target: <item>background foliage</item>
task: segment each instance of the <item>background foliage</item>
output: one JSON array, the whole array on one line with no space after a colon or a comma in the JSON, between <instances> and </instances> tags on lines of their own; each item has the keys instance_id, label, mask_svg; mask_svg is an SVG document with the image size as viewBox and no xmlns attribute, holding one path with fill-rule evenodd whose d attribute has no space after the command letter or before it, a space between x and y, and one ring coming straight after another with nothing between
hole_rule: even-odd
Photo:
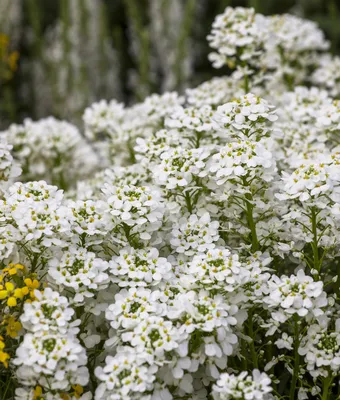
<instances>
[{"instance_id":1,"label":"background foliage","mask_svg":"<svg viewBox=\"0 0 340 400\"><path fill-rule=\"evenodd\" d=\"M338 54L340 46L340 2L336 0L139 0L0 0L0 127L5 127L11 122L19 122L27 116L36 119L50 115L78 122L84 108L95 100L116 98L126 103L131 103L142 99L150 93L174 90L182 91L186 87L199 83L213 75L227 71L213 71L207 59L209 50L206 40L214 17L227 6L253 6L259 13L268 14L291 12L318 22L332 43L332 51Z\"/></svg>"}]
</instances>

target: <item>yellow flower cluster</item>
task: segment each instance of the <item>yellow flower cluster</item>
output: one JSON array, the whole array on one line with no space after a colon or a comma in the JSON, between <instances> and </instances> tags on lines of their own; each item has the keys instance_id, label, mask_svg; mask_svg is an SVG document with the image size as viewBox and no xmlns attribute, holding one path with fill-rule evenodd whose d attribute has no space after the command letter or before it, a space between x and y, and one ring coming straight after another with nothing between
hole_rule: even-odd
<instances>
[{"instance_id":1,"label":"yellow flower cluster","mask_svg":"<svg viewBox=\"0 0 340 400\"><path fill-rule=\"evenodd\" d=\"M11 356L7 353L3 351L5 347L5 345L4 340L2 336L0 336L0 363L2 363L7 369L8 365L8 361L10 357Z\"/></svg>"},{"instance_id":2,"label":"yellow flower cluster","mask_svg":"<svg viewBox=\"0 0 340 400\"><path fill-rule=\"evenodd\" d=\"M0 33L0 73L1 71L0 77L6 81L12 79L13 75L17 68L19 56L19 53L16 51L11 52L9 48L10 44L9 42L9 38L5 33Z\"/></svg>"},{"instance_id":3,"label":"yellow flower cluster","mask_svg":"<svg viewBox=\"0 0 340 400\"><path fill-rule=\"evenodd\" d=\"M80 398L83 393L83 389L82 386L78 385L73 385L75 386L72 386L73 391L70 393L60 393L60 399L63 400L69 400L73 397L78 398L76 399ZM40 386L36 386L34 390L33 399L34 400L43 400L45 399L44 395L43 390Z\"/></svg>"},{"instance_id":4,"label":"yellow flower cluster","mask_svg":"<svg viewBox=\"0 0 340 400\"><path fill-rule=\"evenodd\" d=\"M32 299L34 296L34 290L39 288L39 284L38 280L29 278L24 279L22 287L17 287L16 282L21 281L17 279L11 279L11 277L17 275L19 271L23 271L25 267L20 264L10 264L8 268L4 268L0 277L0 300L6 300L8 306L13 307L17 306L18 300L22 300L25 296L29 295Z\"/></svg>"},{"instance_id":5,"label":"yellow flower cluster","mask_svg":"<svg viewBox=\"0 0 340 400\"><path fill-rule=\"evenodd\" d=\"M6 337L9 340L14 339L18 336L22 326L18 319L22 310L23 302L28 302L34 300L34 290L38 289L40 285L38 280L34 276L26 277L26 270L24 266L20 264L9 264L8 267L2 269L0 273L0 334L4 335L0 337L0 363L8 369L8 361L10 358L10 354L4 351L6 344Z\"/></svg>"}]
</instances>

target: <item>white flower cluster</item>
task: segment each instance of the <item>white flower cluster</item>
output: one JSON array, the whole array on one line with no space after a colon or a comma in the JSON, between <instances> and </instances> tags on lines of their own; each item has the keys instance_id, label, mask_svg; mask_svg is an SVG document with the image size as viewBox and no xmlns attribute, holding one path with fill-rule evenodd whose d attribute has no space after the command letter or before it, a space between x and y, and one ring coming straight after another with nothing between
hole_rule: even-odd
<instances>
[{"instance_id":1,"label":"white flower cluster","mask_svg":"<svg viewBox=\"0 0 340 400\"><path fill-rule=\"evenodd\" d=\"M210 61L212 61L215 68L219 68L226 64L232 66L239 62L249 62L251 65L261 54L266 38L264 35L265 31L260 27L263 27L261 15L255 13L255 10L251 8L248 9L240 7L234 8L228 7L223 14L217 16L212 26L212 31L208 38L210 46L218 51L209 55Z\"/></svg>"},{"instance_id":2,"label":"white flower cluster","mask_svg":"<svg viewBox=\"0 0 340 400\"><path fill-rule=\"evenodd\" d=\"M322 308L327 307L327 298L326 294L323 290L323 281L314 282L310 276L306 276L303 270L299 270L296 276L294 274L290 277L284 276L278 277L274 274L268 282L268 288L269 292L268 296L264 298L264 301L268 306L272 313L273 319L282 322L296 313L300 316L307 316L310 312L317 316L324 314Z\"/></svg>"},{"instance_id":3,"label":"white flower cluster","mask_svg":"<svg viewBox=\"0 0 340 400\"><path fill-rule=\"evenodd\" d=\"M312 325L308 328L307 335L302 340L299 349L299 354L304 357L307 364L307 368L311 373L315 377L320 375L327 376L329 368L334 374L337 374L340 368L340 337L339 326L340 320L335 320L335 329L332 329L318 325Z\"/></svg>"},{"instance_id":4,"label":"white flower cluster","mask_svg":"<svg viewBox=\"0 0 340 400\"><path fill-rule=\"evenodd\" d=\"M338 98L340 91L340 76L339 72L340 68L340 58L337 56L333 56L329 54L325 54L319 59L318 68L312 73L311 80L312 84L317 85L327 90L329 94L335 98Z\"/></svg>"},{"instance_id":5,"label":"white flower cluster","mask_svg":"<svg viewBox=\"0 0 340 400\"><path fill-rule=\"evenodd\" d=\"M74 180L85 176L93 170L97 161L96 155L91 148L83 139L77 127L65 121L60 121L51 117L37 121L26 119L22 125L12 124L7 131L1 132L1 135L13 148L12 152L14 159L20 163L23 171L22 179L27 180L38 179L43 178L51 183L55 184L64 189L69 187L70 176Z\"/></svg>"},{"instance_id":6,"label":"white flower cluster","mask_svg":"<svg viewBox=\"0 0 340 400\"><path fill-rule=\"evenodd\" d=\"M66 391L71 389L72 385L78 385L85 386L89 380L89 374L86 366L87 360L86 353L76 336L80 328L75 328L80 321L70 321L75 311L68 307L68 300L47 287L43 294L36 292L37 299L32 303L26 303L21 319L26 332L22 342L17 350L16 357L13 362L18 367L16 371L17 377L23 385L30 386L38 385L48 391Z\"/></svg>"},{"instance_id":7,"label":"white flower cluster","mask_svg":"<svg viewBox=\"0 0 340 400\"><path fill-rule=\"evenodd\" d=\"M265 373L261 373L257 370L254 370L251 377L246 371L237 376L228 373L222 374L213 389L213 398L216 400L242 399L257 400L263 400L270 399L269 393L273 390L270 386L271 380Z\"/></svg>"},{"instance_id":8,"label":"white flower cluster","mask_svg":"<svg viewBox=\"0 0 340 400\"><path fill-rule=\"evenodd\" d=\"M263 17L251 9L229 8L215 20L209 42L216 51L211 57L216 66L236 68L231 76L215 78L187 91L183 97L174 92L151 96L130 107L113 100L95 103L84 111L85 140L75 126L51 119L11 126L2 136L0 150L0 371L13 378L16 400L94 399L99 400L222 400L337 399L340 368L340 167L340 102L332 97L337 93L337 74L328 86L320 70L329 75L316 55L327 50L327 42L315 24L290 15ZM18 176L20 163L24 174Z\"/></svg>"},{"instance_id":9,"label":"white flower cluster","mask_svg":"<svg viewBox=\"0 0 340 400\"><path fill-rule=\"evenodd\" d=\"M95 254L90 252L86 249L70 247L68 251L63 252L62 256L53 258L49 262L49 274L55 284L62 288L74 291L74 296L70 301L77 303L82 303L85 297L93 297L95 292L104 289L108 286L109 278L107 273L105 272L108 268L108 263L100 258L97 258Z\"/></svg>"},{"instance_id":10,"label":"white flower cluster","mask_svg":"<svg viewBox=\"0 0 340 400\"><path fill-rule=\"evenodd\" d=\"M11 153L12 146L8 145L1 137L0 148L0 191L2 192L13 182L14 178L18 177L22 173L20 166L15 162Z\"/></svg>"},{"instance_id":11,"label":"white flower cluster","mask_svg":"<svg viewBox=\"0 0 340 400\"><path fill-rule=\"evenodd\" d=\"M265 16L256 12L252 7L248 9L240 7L233 8L227 7L223 14L217 16L212 26L212 30L208 38L210 46L216 51L210 54L209 58L215 68L220 68L226 65L231 68L237 68L237 76L246 77L250 74L259 75L260 80L268 81L264 85L265 89L269 91L276 87L290 87L294 84L301 82L307 77L309 69L321 62L318 59L319 53L328 49L329 45L325 38L323 33L314 22L302 19L289 14L269 16ZM248 77L245 86L247 92Z\"/></svg>"}]
</instances>

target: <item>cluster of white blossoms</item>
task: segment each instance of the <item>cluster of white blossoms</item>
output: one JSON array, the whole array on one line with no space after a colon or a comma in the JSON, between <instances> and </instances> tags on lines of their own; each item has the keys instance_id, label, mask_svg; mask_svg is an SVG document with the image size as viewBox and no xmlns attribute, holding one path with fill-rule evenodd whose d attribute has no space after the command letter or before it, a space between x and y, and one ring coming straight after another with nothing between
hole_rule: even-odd
<instances>
[{"instance_id":1,"label":"cluster of white blossoms","mask_svg":"<svg viewBox=\"0 0 340 400\"><path fill-rule=\"evenodd\" d=\"M318 61L319 53L328 49L329 45L325 38L323 33L314 22L302 19L289 14L266 16L255 12L253 8L248 9L240 7L233 8L227 7L223 14L217 16L213 24L211 33L208 37L209 44L215 51L210 54L209 58L215 68L220 68L226 65L230 68L236 68L238 77L246 77L252 74L257 75L263 82L264 89L268 92L276 87L281 89L285 86L289 88L309 78L308 72ZM249 84L247 77L245 84L246 91Z\"/></svg>"},{"instance_id":2,"label":"cluster of white blossoms","mask_svg":"<svg viewBox=\"0 0 340 400\"><path fill-rule=\"evenodd\" d=\"M255 400L265 400L271 398L270 394L272 390L270 384L271 382L266 373L260 373L260 371L255 369L252 373L252 376L246 372L242 372L240 375L236 376L235 375L226 373L222 374L213 389L213 396L214 400L244 399Z\"/></svg>"},{"instance_id":3,"label":"cluster of white blossoms","mask_svg":"<svg viewBox=\"0 0 340 400\"><path fill-rule=\"evenodd\" d=\"M105 272L108 268L108 262L99 258L97 258L95 253L90 252L86 249L70 247L68 251L63 252L60 258L58 257L52 258L49 262L49 270L48 272L54 283L59 286L59 289L74 291L74 297L69 301L79 303L84 302L84 297L93 297L95 292L104 289L108 286L109 278L107 273Z\"/></svg>"},{"instance_id":4,"label":"cluster of white blossoms","mask_svg":"<svg viewBox=\"0 0 340 400\"><path fill-rule=\"evenodd\" d=\"M26 119L22 125L12 124L7 131L1 132L0 136L4 138L13 147L12 152L14 159L20 163L23 172L22 179L27 181L42 178L64 189L68 189L70 179L80 179L93 171L97 160L97 156L83 138L77 127L65 121L60 121L51 117L37 121Z\"/></svg>"},{"instance_id":5,"label":"cluster of white blossoms","mask_svg":"<svg viewBox=\"0 0 340 400\"><path fill-rule=\"evenodd\" d=\"M307 335L302 338L299 349L299 354L304 357L307 364L307 368L315 378L319 375L327 376L329 368L333 374L337 374L340 369L340 337L339 326L340 320L336 320L334 327L328 326L312 325L308 328Z\"/></svg>"},{"instance_id":6,"label":"cluster of white blossoms","mask_svg":"<svg viewBox=\"0 0 340 400\"><path fill-rule=\"evenodd\" d=\"M210 46L218 51L209 55L209 59L213 62L214 67L219 68L226 64L232 67L239 62L247 62L251 65L255 62L255 67L264 45L266 32L262 29L263 25L262 16L256 14L254 9L250 8L248 9L240 7L235 8L227 7L223 14L217 16L212 26L212 31L208 38Z\"/></svg>"},{"instance_id":7,"label":"cluster of white blossoms","mask_svg":"<svg viewBox=\"0 0 340 400\"><path fill-rule=\"evenodd\" d=\"M17 178L22 172L19 164L15 162L11 153L12 146L8 145L5 141L1 141L0 144L0 191L3 192L14 181L14 178Z\"/></svg>"},{"instance_id":8,"label":"cluster of white blossoms","mask_svg":"<svg viewBox=\"0 0 340 400\"><path fill-rule=\"evenodd\" d=\"M20 319L26 332L22 341L16 352L16 358L12 361L17 366L16 375L22 384L29 386L39 385L44 392L57 391L69 391L75 385L85 386L89 380L89 373L86 366L87 358L85 350L81 345L77 337L79 320L71 321L75 312L69 306L67 298L47 287L43 293L36 291L36 300L31 303L26 303ZM17 395L20 399L20 388Z\"/></svg>"},{"instance_id":9,"label":"cluster of white blossoms","mask_svg":"<svg viewBox=\"0 0 340 400\"><path fill-rule=\"evenodd\" d=\"M165 257L159 257L159 252L157 248L145 248L141 249L127 248L120 251L119 256L113 257L110 263L110 272L112 275L112 281L116 283L121 287L147 286L151 286L159 284L163 280L167 281L170 277L172 272L172 267Z\"/></svg>"},{"instance_id":10,"label":"cluster of white blossoms","mask_svg":"<svg viewBox=\"0 0 340 400\"><path fill-rule=\"evenodd\" d=\"M339 97L340 91L340 58L337 56L333 56L329 54L325 54L319 61L318 68L312 73L311 80L312 84L319 86L326 89L329 93L329 94L335 98Z\"/></svg>"},{"instance_id":11,"label":"cluster of white blossoms","mask_svg":"<svg viewBox=\"0 0 340 400\"><path fill-rule=\"evenodd\" d=\"M328 303L326 294L323 290L323 281L314 282L312 277L306 276L303 270L299 270L297 274L290 277L284 276L278 277L274 274L268 282L268 296L264 298L264 303L268 305L268 307L272 314L273 319L282 322L296 313L300 316L307 316L310 312L317 316L323 315L323 308L327 306Z\"/></svg>"},{"instance_id":12,"label":"cluster of white blossoms","mask_svg":"<svg viewBox=\"0 0 340 400\"><path fill-rule=\"evenodd\" d=\"M235 69L232 75L214 78L180 94L173 92L149 96L142 102L128 107L114 100L92 104L84 111L84 136L77 127L53 118L11 126L0 135L0 370L6 384L0 383L0 398L6 400L227 400L338 399L340 379L340 144L340 111L337 59L325 67L327 43L316 24L291 15L265 17L248 8L228 8L215 20L209 42L215 52L210 57L216 67Z\"/></svg>"}]
</instances>

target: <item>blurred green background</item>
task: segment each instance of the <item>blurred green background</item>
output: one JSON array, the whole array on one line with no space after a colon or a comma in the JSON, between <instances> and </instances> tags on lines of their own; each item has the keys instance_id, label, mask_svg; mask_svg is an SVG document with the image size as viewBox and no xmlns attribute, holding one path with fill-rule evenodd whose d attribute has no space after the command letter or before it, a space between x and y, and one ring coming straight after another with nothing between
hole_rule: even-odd
<instances>
[{"instance_id":1,"label":"blurred green background","mask_svg":"<svg viewBox=\"0 0 340 400\"><path fill-rule=\"evenodd\" d=\"M115 98L127 104L141 100L150 93L174 90L183 91L186 87L195 85L217 74L223 74L223 70L213 70L207 59L209 49L206 39L215 15L222 12L226 6L251 6L262 14L291 13L316 21L325 32L331 43L333 53L340 53L340 0L144 0L0 0L0 128L4 128L11 122L21 122L26 116L36 119L51 115L80 123L83 109L96 100Z\"/></svg>"}]
</instances>

